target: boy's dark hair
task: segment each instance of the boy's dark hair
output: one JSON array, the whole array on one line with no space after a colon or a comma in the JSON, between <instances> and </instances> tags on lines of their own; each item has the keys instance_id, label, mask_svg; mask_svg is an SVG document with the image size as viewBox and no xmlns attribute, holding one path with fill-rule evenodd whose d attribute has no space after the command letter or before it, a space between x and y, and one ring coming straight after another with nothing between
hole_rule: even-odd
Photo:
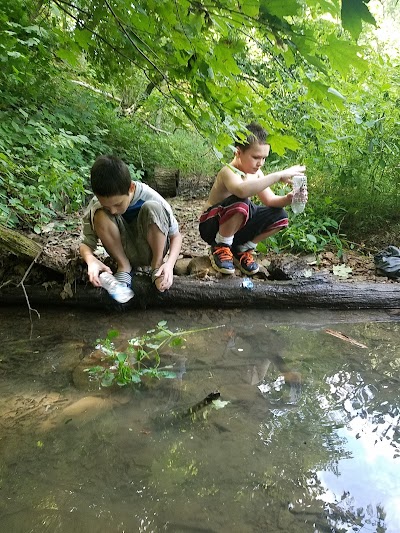
<instances>
[{"instance_id":1,"label":"boy's dark hair","mask_svg":"<svg viewBox=\"0 0 400 533\"><path fill-rule=\"evenodd\" d=\"M120 195L127 195L132 181L129 169L127 165L122 160L115 156L111 155L102 155L97 158L92 167L90 172L91 178L91 185L93 192L96 196L108 197Z\"/></svg>"},{"instance_id":2,"label":"boy's dark hair","mask_svg":"<svg viewBox=\"0 0 400 533\"><path fill-rule=\"evenodd\" d=\"M267 140L268 132L259 124L255 122L252 122L245 127L250 132L244 141L236 141L235 146L241 148L242 151L246 151L251 146L256 143L263 145L263 144L267 144Z\"/></svg>"}]
</instances>

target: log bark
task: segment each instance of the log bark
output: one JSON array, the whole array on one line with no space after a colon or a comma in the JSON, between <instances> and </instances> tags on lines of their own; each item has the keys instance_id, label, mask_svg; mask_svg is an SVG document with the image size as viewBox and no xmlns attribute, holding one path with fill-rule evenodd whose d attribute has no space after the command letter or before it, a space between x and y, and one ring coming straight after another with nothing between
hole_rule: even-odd
<instances>
[{"instance_id":1,"label":"log bark","mask_svg":"<svg viewBox=\"0 0 400 533\"><path fill-rule=\"evenodd\" d=\"M1 248L17 255L21 255L28 258L33 259L39 256L43 249L42 246L31 239L16 231L0 225L0 242Z\"/></svg>"},{"instance_id":2,"label":"log bark","mask_svg":"<svg viewBox=\"0 0 400 533\"><path fill-rule=\"evenodd\" d=\"M68 250L61 246L51 246L51 253L48 252L47 247L42 245L27 237L22 233L10 229L0 225L0 249L5 250L19 257L33 261L58 273L65 274L67 271L67 267L70 259Z\"/></svg>"},{"instance_id":3,"label":"log bark","mask_svg":"<svg viewBox=\"0 0 400 533\"><path fill-rule=\"evenodd\" d=\"M153 185L151 185L155 190L165 198L171 198L177 196L179 188L179 170L160 167L156 166L154 170Z\"/></svg>"},{"instance_id":4,"label":"log bark","mask_svg":"<svg viewBox=\"0 0 400 533\"><path fill-rule=\"evenodd\" d=\"M400 284L392 283L354 283L324 282L312 280L296 281L253 281L253 288L249 290L241 286L243 279L239 277L212 281L197 280L189 277L176 277L170 290L164 293L158 293L147 276L135 276L133 284L135 296L128 304L121 305L114 302L104 290L95 288L90 285L73 287L70 298L61 286L49 287L25 286L31 306L77 306L98 310L102 309L129 310L133 309L186 307L191 308L262 308L266 309L317 308L350 310L363 309L400 309ZM0 305L22 305L27 303L21 287L12 288L7 286L0 289Z\"/></svg>"}]
</instances>

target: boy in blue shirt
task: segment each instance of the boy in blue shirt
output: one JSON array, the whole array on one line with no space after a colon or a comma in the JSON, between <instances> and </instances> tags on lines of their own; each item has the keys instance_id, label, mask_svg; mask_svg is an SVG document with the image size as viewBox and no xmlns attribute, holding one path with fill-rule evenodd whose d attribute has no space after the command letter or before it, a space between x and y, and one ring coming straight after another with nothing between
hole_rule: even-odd
<instances>
[{"instance_id":1,"label":"boy in blue shirt","mask_svg":"<svg viewBox=\"0 0 400 533\"><path fill-rule=\"evenodd\" d=\"M102 155L97 158L91 170L91 184L93 192L96 196L90 202L83 218L83 235L79 249L81 257L87 263L89 279L94 286L101 286L99 276L101 272L112 273L111 269L94 255L99 239L109 255L114 259L117 265L116 280L131 286L131 271L133 267L151 266L152 280L158 290L162 292L170 288L173 282L173 269L180 252L182 240L178 224L169 205L164 198L146 184L132 180L127 165L120 159L111 155Z\"/></svg>"}]
</instances>

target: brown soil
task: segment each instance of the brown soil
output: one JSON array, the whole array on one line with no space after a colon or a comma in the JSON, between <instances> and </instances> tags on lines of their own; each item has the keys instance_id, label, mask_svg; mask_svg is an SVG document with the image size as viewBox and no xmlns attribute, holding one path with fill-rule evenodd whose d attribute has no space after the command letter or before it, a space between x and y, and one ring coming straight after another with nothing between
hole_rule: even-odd
<instances>
[{"instance_id":1,"label":"brown soil","mask_svg":"<svg viewBox=\"0 0 400 533\"><path fill-rule=\"evenodd\" d=\"M46 246L46 253L55 257L62 255L70 259L71 272L67 273L67 279L71 282L87 281L86 274L84 266L78 257L77 250L80 233L80 220L77 215L73 217L66 217L50 224L41 235L27 234L30 238L34 239ZM313 270L332 276L335 265L344 265L351 270L346 278L335 275L332 279L337 281L374 282L383 282L396 283L386 277L376 276L373 259L373 254L378 250L369 250L363 245L359 245L356 250L348 250L341 259L335 253L328 251L322 253L317 256L309 255L303 258ZM201 240L198 231L198 219L204 205L208 187L201 191L196 190L196 197L191 196L193 189L182 191L179 197L168 199L179 222L183 238L181 258L193 258L208 255L208 245ZM30 268L26 283L30 285L56 282L65 283L65 276L57 273L38 265L31 266L32 261L23 259L4 252L0 254L0 286L19 284ZM264 267L258 277L265 279L268 265L278 256L272 252L258 258L258 262Z\"/></svg>"},{"instance_id":2,"label":"brown soil","mask_svg":"<svg viewBox=\"0 0 400 533\"><path fill-rule=\"evenodd\" d=\"M341 259L335 253L328 251L318 254L318 256L309 255L304 258L309 265L315 270L332 274L334 265L344 265L352 269L347 279L359 282L366 281L377 282L393 282L384 277L380 276L376 276L373 256L375 251L367 251L363 245L359 245L358 251L354 250L347 251ZM209 246L200 238L198 230L198 219L206 199L182 197L168 199L179 222L183 236L182 257L193 257L207 255ZM271 251L267 256L262 256L258 259L266 266L278 256ZM342 277L339 281L345 281Z\"/></svg>"}]
</instances>

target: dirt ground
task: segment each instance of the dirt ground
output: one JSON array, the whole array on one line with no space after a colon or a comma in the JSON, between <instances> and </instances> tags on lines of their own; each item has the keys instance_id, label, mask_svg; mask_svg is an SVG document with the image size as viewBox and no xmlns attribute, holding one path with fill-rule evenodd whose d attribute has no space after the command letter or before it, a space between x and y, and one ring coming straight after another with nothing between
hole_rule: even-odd
<instances>
[{"instance_id":1,"label":"dirt ground","mask_svg":"<svg viewBox=\"0 0 400 533\"><path fill-rule=\"evenodd\" d=\"M334 266L344 265L352 270L348 272L347 278L336 276L340 281L349 280L360 282L364 281L379 282L394 282L387 278L375 275L375 268L372 252L362 252L355 250L348 250L342 258L338 258L336 254L330 251L326 251L316 256L311 254L304 257L303 258L314 270L333 274ZM182 257L193 257L207 255L209 246L201 240L198 231L198 218L203 206L205 202L205 198L193 198L180 196L175 198L169 199L169 201L179 222L183 236ZM259 261L266 266L277 257L272 251L266 256L260 256Z\"/></svg>"},{"instance_id":2,"label":"dirt ground","mask_svg":"<svg viewBox=\"0 0 400 533\"><path fill-rule=\"evenodd\" d=\"M330 276L332 280L342 281L393 283L397 283L385 277L376 275L374 266L373 253L379 250L371 248L369 252L365 246L360 245L353 250L348 250L342 258L338 258L336 254L330 251L326 251L317 255L309 255L302 258L312 270ZM202 184L200 189L191 183L178 196L169 200L179 224L183 238L181 258L192 258L207 256L209 246L200 239L198 231L198 219L204 205L210 184ZM31 238L39 242L45 246L46 254L62 257L64 261L69 259L73 269L69 274L71 281L86 281L85 269L77 254L80 232L80 219L76 216L63 218L49 224L41 235L26 234ZM3 251L0 255L0 288L6 284L18 284L30 269L26 280L27 284L41 284L54 281L64 282L63 276L55 273L38 265L31 266L32 260L25 260ZM266 279L269 263L277 259L277 255L272 252L258 257L258 262L264 267L258 276L262 279Z\"/></svg>"}]
</instances>

